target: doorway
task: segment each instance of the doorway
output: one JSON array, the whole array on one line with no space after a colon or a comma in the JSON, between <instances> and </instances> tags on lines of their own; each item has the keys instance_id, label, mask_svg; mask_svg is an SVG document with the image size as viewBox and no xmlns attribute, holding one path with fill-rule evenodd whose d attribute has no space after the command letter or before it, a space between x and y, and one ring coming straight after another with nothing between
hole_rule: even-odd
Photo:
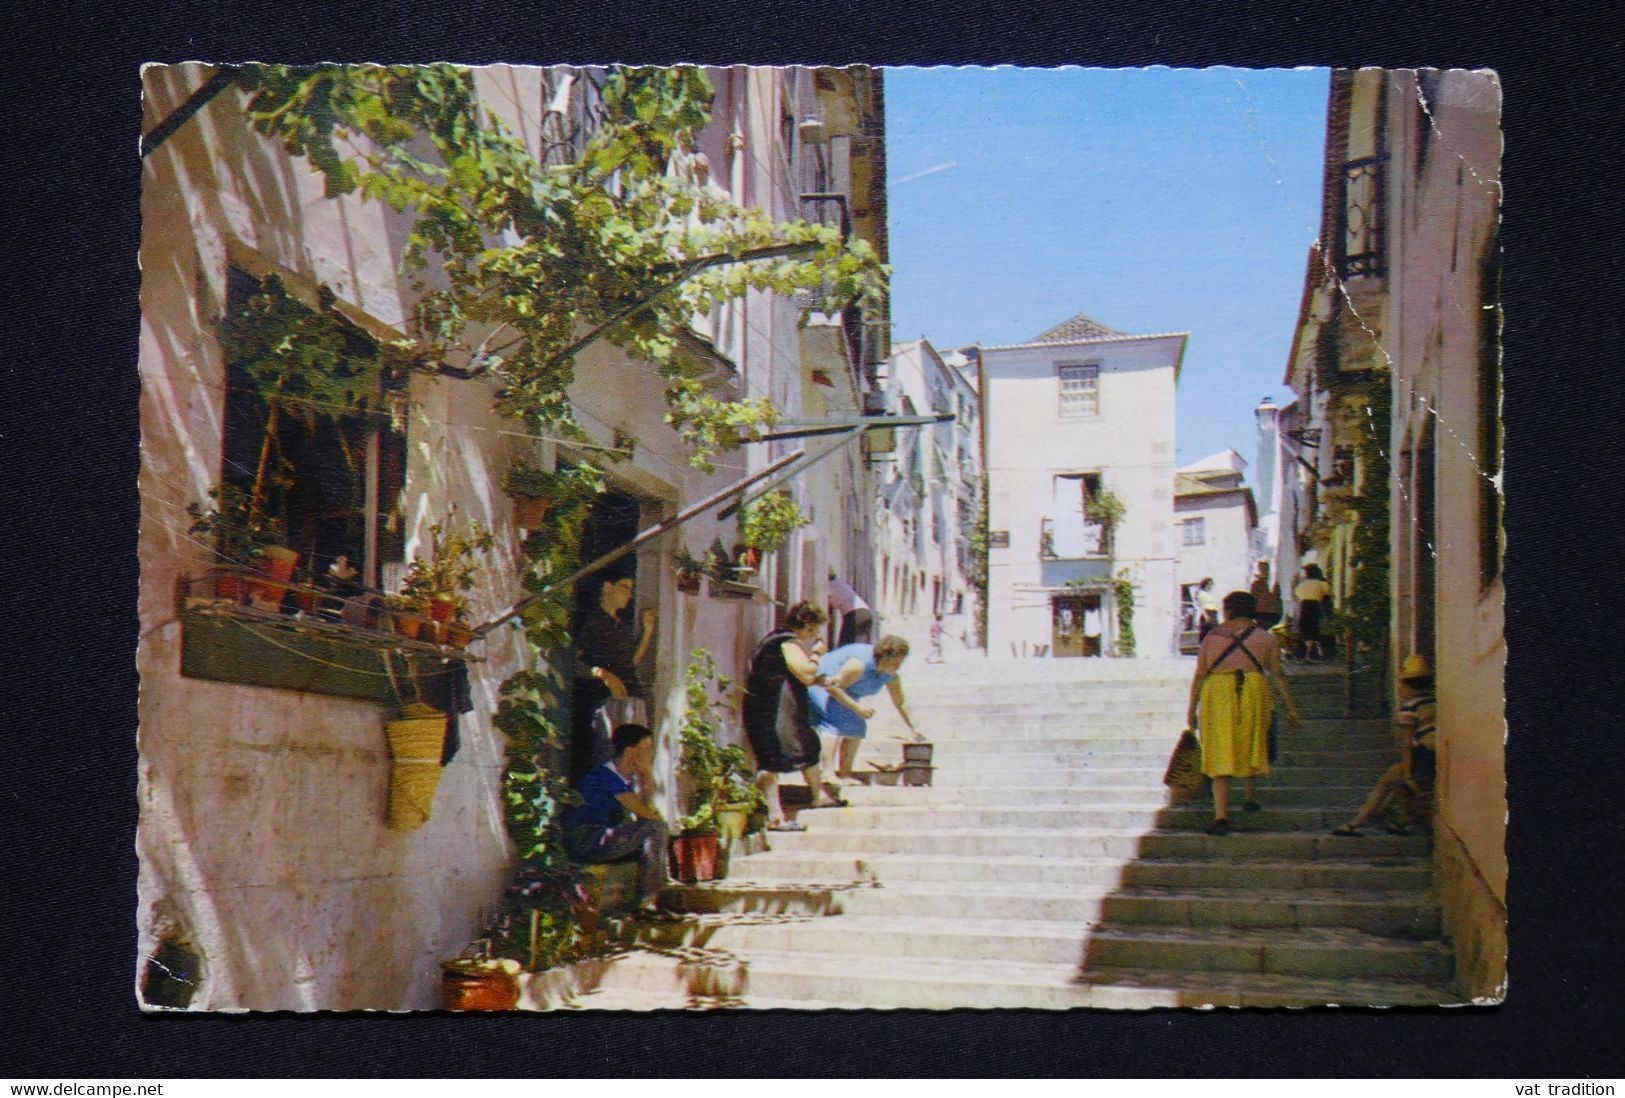
<instances>
[{"instance_id":1,"label":"doorway","mask_svg":"<svg viewBox=\"0 0 1625 1098\"><path fill-rule=\"evenodd\" d=\"M1099 657L1102 653L1102 627L1101 599L1098 594L1057 596L1052 598L1052 653L1055 658L1082 657Z\"/></svg>"},{"instance_id":2,"label":"doorway","mask_svg":"<svg viewBox=\"0 0 1625 1098\"><path fill-rule=\"evenodd\" d=\"M589 667L605 667L623 680L629 694L646 699L652 696L651 684L643 679L651 661L637 659L640 603L656 594L637 590L637 554L631 554L575 583L572 625L574 648L569 760L571 780L576 781L610 757L609 730L597 712L611 698L608 688L587 673ZM643 502L626 492L611 490L600 495L590 507L581 534L580 560L584 564L632 540L639 531ZM622 584L631 580L633 599L611 619L602 610L605 584ZM632 714L624 709L610 711L609 725Z\"/></svg>"}]
</instances>

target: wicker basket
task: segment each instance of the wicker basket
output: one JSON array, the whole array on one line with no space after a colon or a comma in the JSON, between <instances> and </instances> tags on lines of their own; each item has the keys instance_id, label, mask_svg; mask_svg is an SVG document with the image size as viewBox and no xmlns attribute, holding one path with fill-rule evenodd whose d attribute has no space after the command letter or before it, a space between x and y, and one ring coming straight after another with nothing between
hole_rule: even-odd
<instances>
[{"instance_id":1,"label":"wicker basket","mask_svg":"<svg viewBox=\"0 0 1625 1098\"><path fill-rule=\"evenodd\" d=\"M431 816L433 802L441 774L441 763L448 723L448 714L423 704L414 703L404 707L402 717L388 722L387 729L393 761L388 810L388 826L395 830L411 830L422 826Z\"/></svg>"}]
</instances>

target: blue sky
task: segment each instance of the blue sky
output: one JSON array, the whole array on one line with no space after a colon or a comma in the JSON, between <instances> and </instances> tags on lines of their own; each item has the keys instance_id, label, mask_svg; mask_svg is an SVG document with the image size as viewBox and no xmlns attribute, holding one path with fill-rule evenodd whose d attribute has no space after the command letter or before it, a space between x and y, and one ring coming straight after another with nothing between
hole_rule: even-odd
<instances>
[{"instance_id":1,"label":"blue sky","mask_svg":"<svg viewBox=\"0 0 1625 1098\"><path fill-rule=\"evenodd\" d=\"M1310 245L1317 237L1328 70L887 69L885 75L894 341L926 337L938 348L1025 341L1080 311L1126 333L1190 331L1179 389L1177 456L1182 464L1229 446L1253 460L1253 408L1264 395L1289 396L1281 383Z\"/></svg>"}]
</instances>

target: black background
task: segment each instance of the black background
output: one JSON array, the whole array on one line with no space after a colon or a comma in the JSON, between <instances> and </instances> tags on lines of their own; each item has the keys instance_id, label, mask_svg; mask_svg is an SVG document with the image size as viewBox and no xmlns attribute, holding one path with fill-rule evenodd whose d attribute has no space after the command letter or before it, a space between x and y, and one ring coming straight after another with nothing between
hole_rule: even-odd
<instances>
[{"instance_id":1,"label":"black background","mask_svg":"<svg viewBox=\"0 0 1625 1098\"><path fill-rule=\"evenodd\" d=\"M1621 708L1618 687L1625 582L1611 572L1621 542L1615 380L1621 357L1617 224L1621 47L1601 4L1252 5L1227 13L1211 5L882 6L764 0L748 7L662 3L527 6L485 3L304 5L13 5L4 17L5 279L6 353L0 360L0 498L8 718L3 724L0 997L12 1034L0 1047L0 1077L52 1079L242 1076L722 1075L1169 1076L1189 1075L1618 1077L1625 1074L1620 1033ZM135 1007L136 536L140 62L328 59L387 61L1146 64L1462 66L1497 68L1504 86L1508 647L1510 993L1503 1007L1431 1012L868 1012L823 1014L143 1016Z\"/></svg>"}]
</instances>

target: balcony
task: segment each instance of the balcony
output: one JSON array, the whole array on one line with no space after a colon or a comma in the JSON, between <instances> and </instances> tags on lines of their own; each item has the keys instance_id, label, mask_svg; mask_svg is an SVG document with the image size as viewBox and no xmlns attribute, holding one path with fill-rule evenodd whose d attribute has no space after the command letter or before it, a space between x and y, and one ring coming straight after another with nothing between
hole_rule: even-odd
<instances>
[{"instance_id":1,"label":"balcony","mask_svg":"<svg viewBox=\"0 0 1625 1098\"><path fill-rule=\"evenodd\" d=\"M1039 555L1042 560L1109 559L1112 555L1112 539L1106 527L1098 523L1083 523L1068 530L1064 527L1057 528L1054 518L1046 517L1041 520Z\"/></svg>"}]
</instances>

